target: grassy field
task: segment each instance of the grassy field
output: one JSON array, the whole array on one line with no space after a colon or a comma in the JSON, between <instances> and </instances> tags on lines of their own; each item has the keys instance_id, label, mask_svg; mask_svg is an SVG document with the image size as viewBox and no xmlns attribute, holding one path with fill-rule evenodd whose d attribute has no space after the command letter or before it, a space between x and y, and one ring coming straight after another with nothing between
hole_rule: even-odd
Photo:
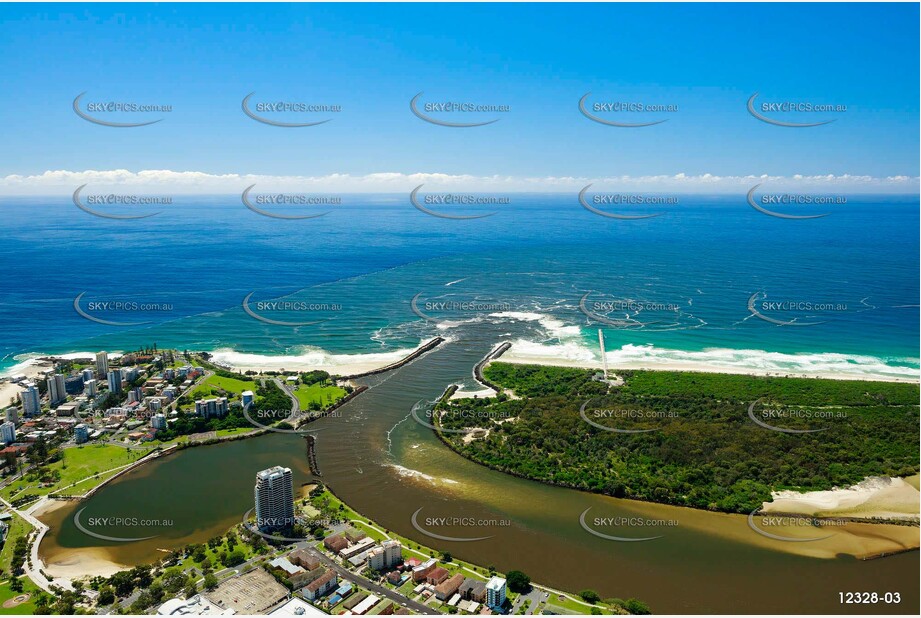
<instances>
[{"instance_id":1,"label":"grassy field","mask_svg":"<svg viewBox=\"0 0 921 618\"><path fill-rule=\"evenodd\" d=\"M83 485L104 480L105 476L100 473L132 463L150 451L153 447L142 449L129 449L119 446L107 444L89 444L65 449L61 460L52 463L47 466L48 470L60 472L60 480L49 486L41 487L37 478L27 472L25 478L12 483L0 492L7 500L14 499L22 493L43 495L81 481L87 481Z\"/></svg>"},{"instance_id":2,"label":"grassy field","mask_svg":"<svg viewBox=\"0 0 921 618\"><path fill-rule=\"evenodd\" d=\"M11 571L11 561L16 539L26 535L32 530L31 526L24 520L14 513L13 516L8 522L10 526L6 541L0 553L0 569L2 569L2 578L8 577Z\"/></svg>"},{"instance_id":3,"label":"grassy field","mask_svg":"<svg viewBox=\"0 0 921 618\"><path fill-rule=\"evenodd\" d=\"M335 385L317 383L308 386L302 384L297 387L294 393L298 400L302 410L309 410L311 402L317 402L324 409L331 405L346 395L346 391Z\"/></svg>"},{"instance_id":4,"label":"grassy field","mask_svg":"<svg viewBox=\"0 0 921 618\"><path fill-rule=\"evenodd\" d=\"M0 585L0 615L33 615L36 605L35 600L40 591L28 578L22 577L20 579L23 585L23 592L19 593L10 590L9 580L4 580ZM3 603L21 594L30 594L30 599L24 603L8 608L3 607Z\"/></svg>"},{"instance_id":5,"label":"grassy field","mask_svg":"<svg viewBox=\"0 0 921 618\"><path fill-rule=\"evenodd\" d=\"M217 396L220 391L226 392L228 397L232 395L239 397L243 391L250 390L255 391L256 383L251 381L247 381L215 375L211 375L193 390L189 395L190 398L195 399L204 397Z\"/></svg>"}]
</instances>

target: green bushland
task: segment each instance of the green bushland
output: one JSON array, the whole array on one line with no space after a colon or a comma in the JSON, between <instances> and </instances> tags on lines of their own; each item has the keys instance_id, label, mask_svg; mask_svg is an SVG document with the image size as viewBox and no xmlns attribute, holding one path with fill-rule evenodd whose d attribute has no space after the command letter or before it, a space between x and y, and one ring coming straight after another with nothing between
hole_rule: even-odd
<instances>
[{"instance_id":1,"label":"green bushland","mask_svg":"<svg viewBox=\"0 0 921 618\"><path fill-rule=\"evenodd\" d=\"M250 413L253 418L267 425L273 421L286 419L291 414L292 404L290 397L272 379L266 379L263 385L259 385L255 394L256 398L251 408Z\"/></svg>"},{"instance_id":2,"label":"green bushland","mask_svg":"<svg viewBox=\"0 0 921 618\"><path fill-rule=\"evenodd\" d=\"M478 427L490 430L487 436L463 444L463 434L445 433L441 436L459 453L493 468L540 481L620 497L729 512L747 513L769 500L772 489L823 490L854 484L870 476L906 476L918 473L919 389L917 384L655 371L618 371L626 383L620 388L592 380L593 370L493 363L485 370L486 377L522 398L469 399L439 404L441 427L455 429ZM748 408L756 400L755 415L771 425L788 429L825 429L816 433L790 434L761 428L748 417ZM598 424L623 429L653 429L647 433L623 434L595 428L581 418L579 410L586 403L586 416ZM761 417L762 409L779 411L780 417Z\"/></svg>"}]
</instances>

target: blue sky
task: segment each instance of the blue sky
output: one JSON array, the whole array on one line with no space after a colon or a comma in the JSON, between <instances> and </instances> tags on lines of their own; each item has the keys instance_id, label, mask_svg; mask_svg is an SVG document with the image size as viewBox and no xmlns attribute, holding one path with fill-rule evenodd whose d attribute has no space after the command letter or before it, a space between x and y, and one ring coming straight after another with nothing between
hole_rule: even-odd
<instances>
[{"instance_id":1,"label":"blue sky","mask_svg":"<svg viewBox=\"0 0 921 618\"><path fill-rule=\"evenodd\" d=\"M0 160L0 176L40 174L47 170L164 170L275 176L364 175L378 173L575 178L671 175L841 175L917 177L919 165L918 5L910 4L500 5L287 5L87 5L0 5L0 64L7 109ZM332 122L314 128L282 129L257 123L240 112L241 98L254 90L259 100L285 100L342 105ZM422 90L428 99L509 105L499 122L485 127L454 129L427 124L409 113L409 100ZM160 124L117 130L80 120L70 107L74 97L85 90L89 99L173 105ZM578 112L578 99L590 90L595 101L634 101L679 105L664 124L643 128L613 128L589 121ZM790 129L759 122L746 111L745 102L757 90L766 101L793 100L847 105L847 113L813 115L838 120L822 127Z\"/></svg>"}]
</instances>

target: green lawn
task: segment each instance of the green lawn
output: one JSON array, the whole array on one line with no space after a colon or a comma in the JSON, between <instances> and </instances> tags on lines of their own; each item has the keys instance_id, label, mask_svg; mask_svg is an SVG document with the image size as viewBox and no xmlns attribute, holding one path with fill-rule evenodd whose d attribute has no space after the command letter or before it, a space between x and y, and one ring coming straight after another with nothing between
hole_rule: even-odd
<instances>
[{"instance_id":1,"label":"green lawn","mask_svg":"<svg viewBox=\"0 0 921 618\"><path fill-rule=\"evenodd\" d=\"M0 585L0 615L33 615L36 605L35 601L40 591L27 577L20 577L23 587L23 592L20 593L10 590L9 580L4 580ZM30 600L11 608L4 608L3 603L21 594L30 594Z\"/></svg>"},{"instance_id":2,"label":"green lawn","mask_svg":"<svg viewBox=\"0 0 921 618\"><path fill-rule=\"evenodd\" d=\"M65 449L61 460L52 463L47 466L49 471L60 471L60 480L49 486L41 487L38 479L28 472L25 478L12 483L0 492L7 499L15 498L19 493L28 493L36 495L43 495L81 481L91 482L100 473L132 463L150 451L153 447L145 449L128 449L124 447L108 444L86 444ZM102 481L107 475L100 475L96 481Z\"/></svg>"},{"instance_id":3,"label":"green lawn","mask_svg":"<svg viewBox=\"0 0 921 618\"><path fill-rule=\"evenodd\" d=\"M302 384L298 385L294 392L298 400L302 410L310 410L310 404L313 402L318 402L323 410L346 395L346 391L342 388L338 386L330 384L317 383L308 386Z\"/></svg>"},{"instance_id":4,"label":"green lawn","mask_svg":"<svg viewBox=\"0 0 921 618\"><path fill-rule=\"evenodd\" d=\"M226 391L228 398L232 395L239 397L243 391L249 390L256 391L256 383L253 381L245 381L232 378L223 377L216 375L212 375L207 378L188 395L191 399L196 399L204 397L217 396L219 390Z\"/></svg>"},{"instance_id":5,"label":"green lawn","mask_svg":"<svg viewBox=\"0 0 921 618\"><path fill-rule=\"evenodd\" d=\"M13 517L8 522L10 529L7 536L6 541L0 553L0 570L2 570L2 577L6 578L10 575L11 569L10 563L12 559L13 551L15 544L17 538L27 535L32 529L28 523L16 514L13 514Z\"/></svg>"},{"instance_id":6,"label":"green lawn","mask_svg":"<svg viewBox=\"0 0 921 618\"><path fill-rule=\"evenodd\" d=\"M215 431L218 438L222 438L230 436L235 436L240 434L244 434L256 431L256 429L251 427L239 427L241 428L224 429Z\"/></svg>"}]
</instances>

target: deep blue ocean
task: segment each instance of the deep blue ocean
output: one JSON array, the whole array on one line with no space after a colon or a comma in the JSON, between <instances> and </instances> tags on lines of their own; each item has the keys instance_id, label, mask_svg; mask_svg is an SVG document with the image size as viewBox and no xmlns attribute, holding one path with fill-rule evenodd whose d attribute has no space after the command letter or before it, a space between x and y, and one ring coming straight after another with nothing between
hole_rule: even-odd
<instances>
[{"instance_id":1,"label":"deep blue ocean","mask_svg":"<svg viewBox=\"0 0 921 618\"><path fill-rule=\"evenodd\" d=\"M129 221L98 218L78 210L70 198L2 198L4 241L0 246L0 265L5 281L0 302L0 370L13 371L17 363L39 354L129 350L148 345L220 352L220 358L234 363L264 355L330 357L401 352L436 334L463 338L464 324L484 320L509 322L508 334L521 353L584 360L598 355L597 328L604 328L610 361L684 361L800 372L841 371L854 374L918 377L919 361L919 198L854 196L820 220L785 220L762 215L747 204L744 196L681 196L680 204L650 208L663 216L635 221L613 220L586 211L572 195L512 194L511 204L479 209L492 217L464 221L435 218L414 209L406 195L349 195L325 217L294 221L263 217L245 208L238 197L177 197L155 217ZM312 323L299 326L272 324L245 313L241 301L251 293L249 308L272 321ZM78 306L85 314L118 324L102 324L80 315L73 304L82 293ZM274 299L293 303L284 311L264 304ZM753 294L756 310L771 321L754 315L749 307Z\"/></svg>"}]
</instances>

